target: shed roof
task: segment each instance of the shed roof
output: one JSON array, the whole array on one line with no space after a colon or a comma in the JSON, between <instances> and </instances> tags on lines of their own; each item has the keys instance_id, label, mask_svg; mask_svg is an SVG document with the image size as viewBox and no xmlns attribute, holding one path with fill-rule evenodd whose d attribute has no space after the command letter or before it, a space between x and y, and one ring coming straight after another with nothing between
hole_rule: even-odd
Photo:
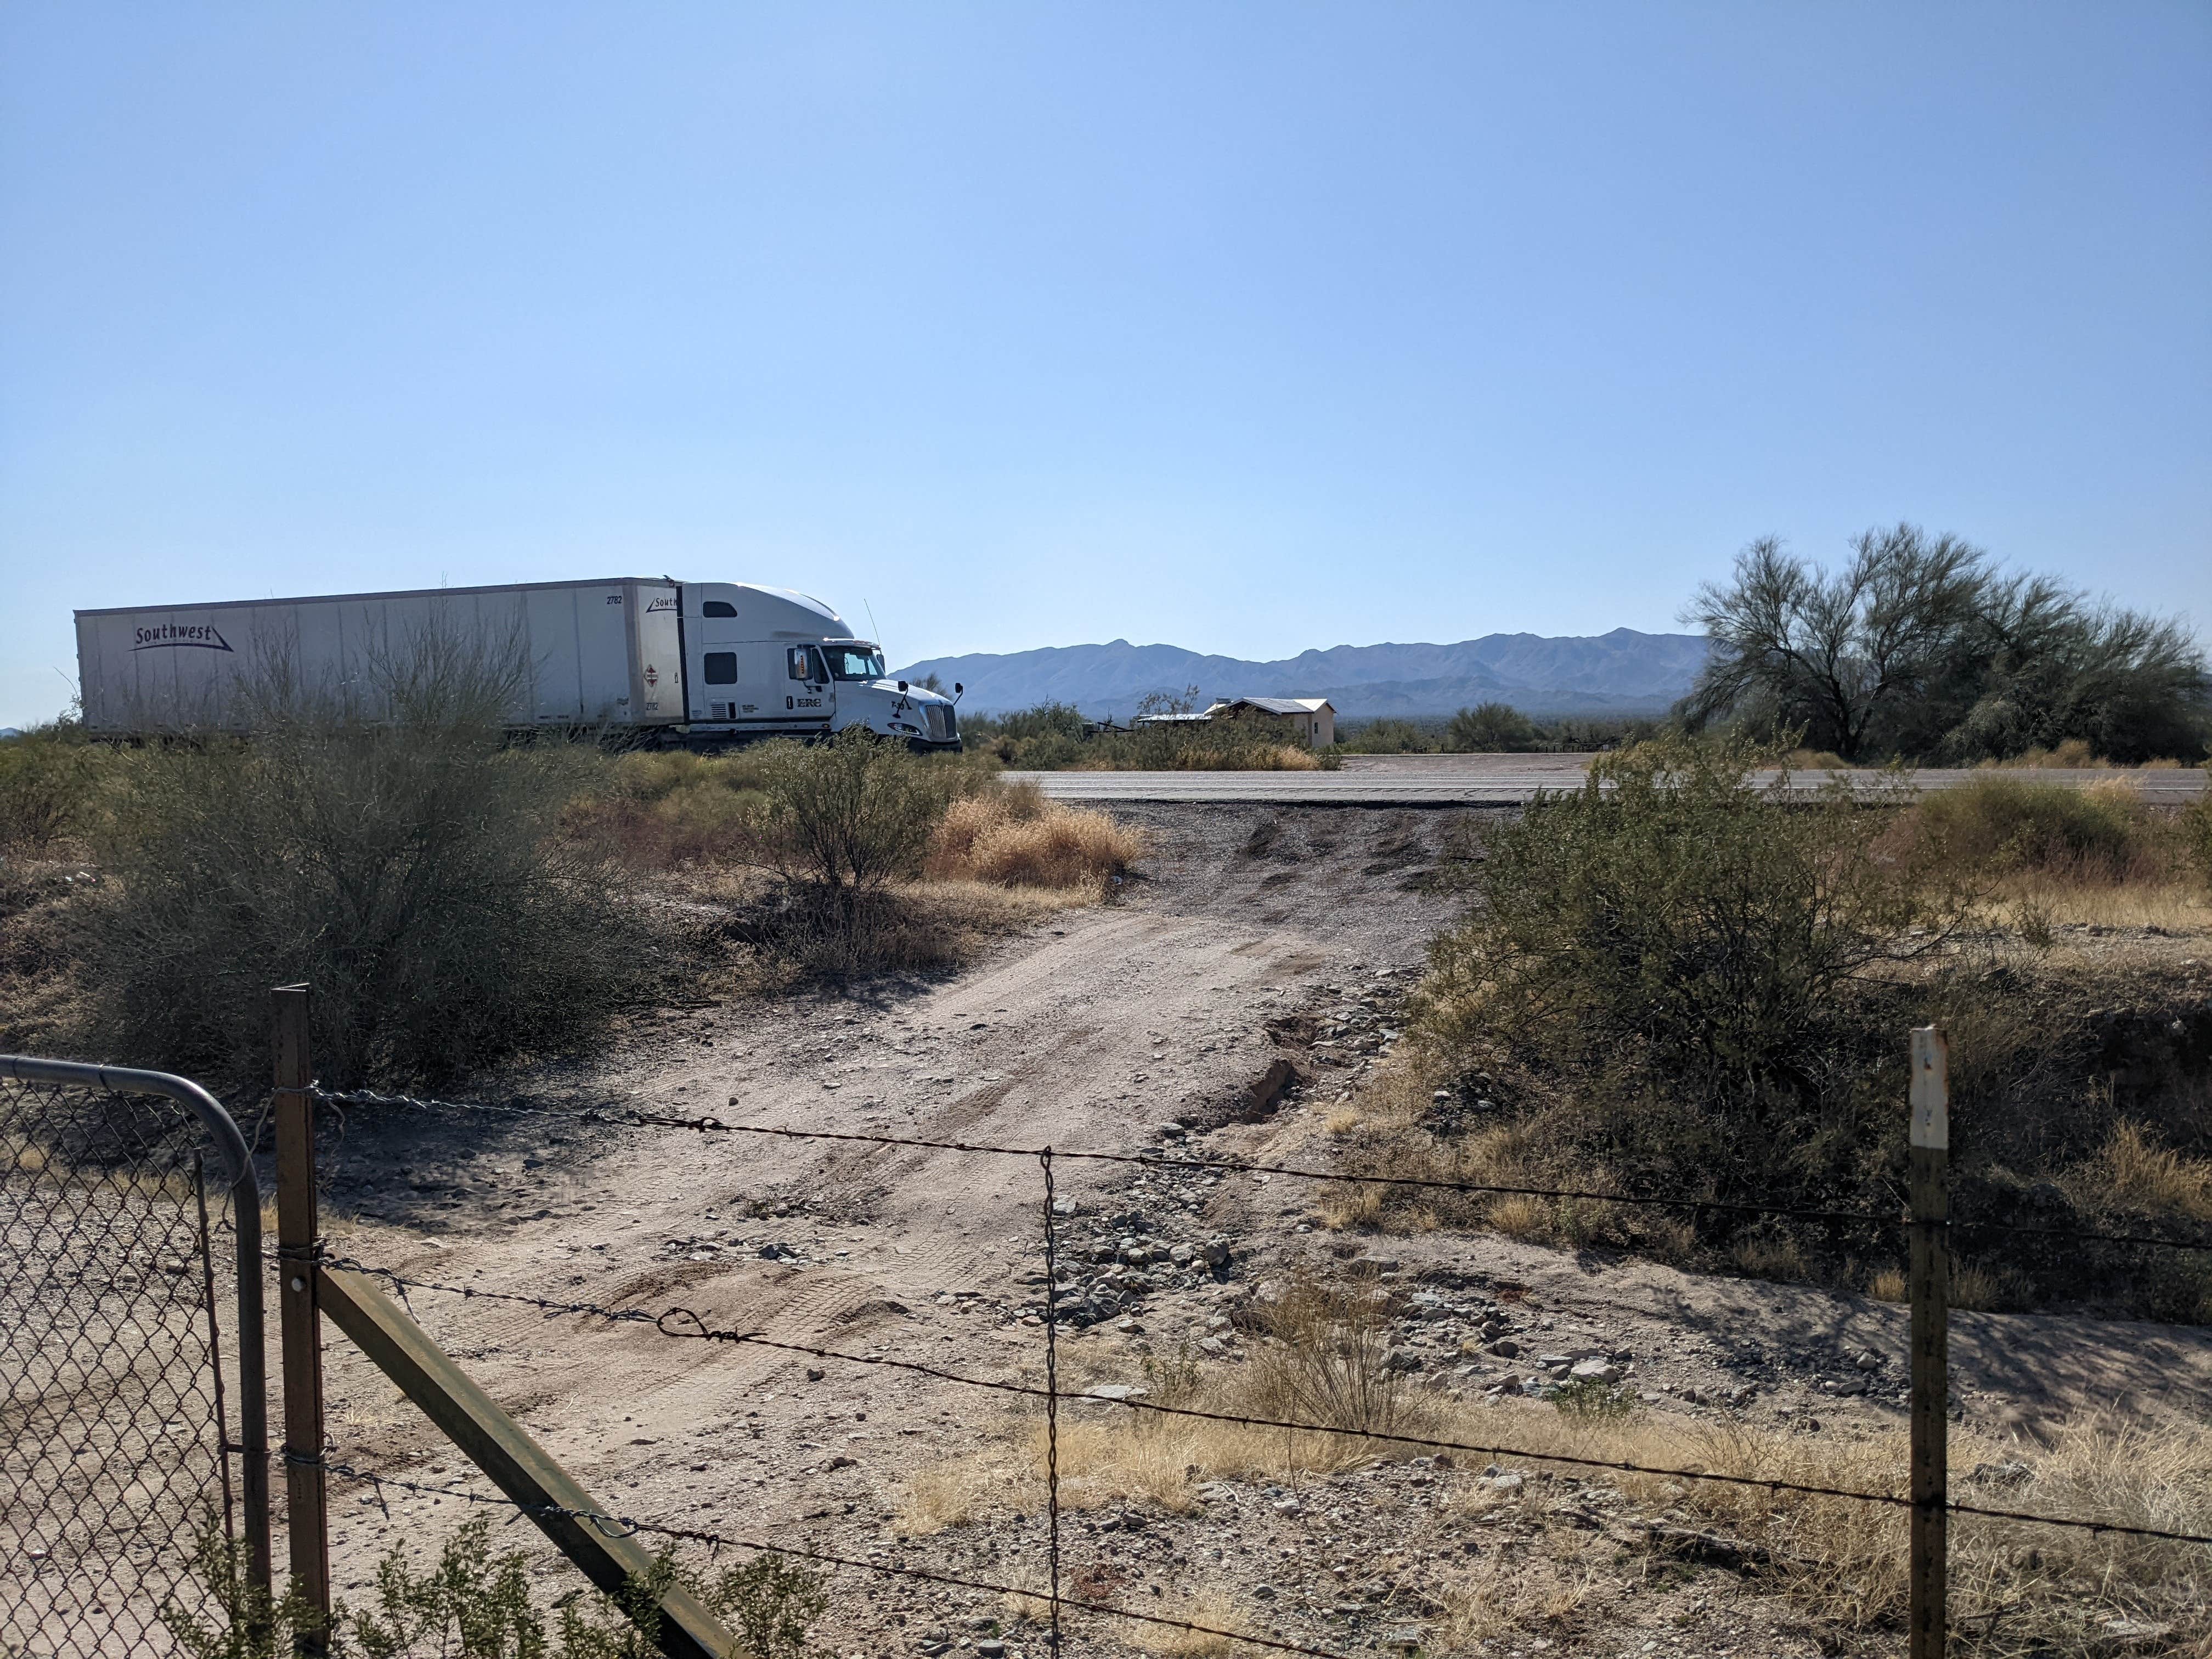
<instances>
[{"instance_id":1,"label":"shed roof","mask_svg":"<svg viewBox=\"0 0 2212 1659\"><path fill-rule=\"evenodd\" d=\"M1241 697L1217 706L1228 708L1247 707L1277 714L1292 714L1304 713L1317 713L1324 709L1334 710L1326 698Z\"/></svg>"}]
</instances>

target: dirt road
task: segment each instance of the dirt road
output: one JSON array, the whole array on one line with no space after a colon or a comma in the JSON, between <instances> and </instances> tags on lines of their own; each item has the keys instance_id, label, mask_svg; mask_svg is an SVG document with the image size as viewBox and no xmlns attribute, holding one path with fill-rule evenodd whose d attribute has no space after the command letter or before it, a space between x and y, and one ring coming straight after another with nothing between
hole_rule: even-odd
<instances>
[{"instance_id":1,"label":"dirt road","mask_svg":"<svg viewBox=\"0 0 2212 1659\"><path fill-rule=\"evenodd\" d=\"M688 1119L1124 1152L1170 1141L1221 1156L1322 1156L1320 1114L1388 1052L1395 1004L1446 910L1420 879L1461 812L1133 806L1158 848L1118 903L1065 915L947 980L647 1018L607 1061L526 1076L482 1096L576 1108L615 1099ZM527 1115L356 1110L326 1161L334 1251L423 1280L620 1309L687 1307L707 1326L1003 1379L1041 1375L1041 1170L1034 1160L968 1152L805 1143L679 1129L617 1129ZM635 1516L1041 1585L1040 1526L1026 1489L1011 1490L982 1524L907 1540L896 1510L903 1476L1005 1441L1012 1407L925 1376L754 1347L668 1338L655 1328L416 1289L416 1315L611 1508ZM1370 1242L1408 1281L1434 1266L1445 1284L1516 1286L1512 1316L1535 1342L1630 1355L1637 1377L1686 1414L1893 1414L1904 1328L1898 1310L1809 1291L1579 1259L1490 1237ZM1170 1175L1059 1159L1070 1274L1066 1364L1075 1381L1141 1384L1146 1355L1239 1352L1233 1310L1255 1284L1334 1243L1300 1182ZM1969 1316L1954 1343L1968 1413L2050 1415L2085 1402L2212 1401L2212 1340L2178 1329ZM1167 1606L1201 1574L1256 1589L1298 1551L1363 1559L1388 1541L1295 1505L1237 1533L1158 1518L1142 1543L1072 1529L1069 1565L1129 1605ZM335 1457L419 1481L490 1491L335 1334L329 1356ZM825 1628L832 1651L902 1651L983 1639L963 1620L1005 1617L994 1598L848 1572ZM456 1500L333 1486L337 1581L360 1598L382 1549L426 1547L464 1512ZM1342 1650L1435 1606L1409 1590L1363 1614L1328 1611L1311 1587L1268 1609L1293 1637ZM1303 1079L1286 1104L1255 1106L1251 1085L1285 1057ZM1092 1621L1072 1650L1109 1651L1131 1633ZM1848 1352L1883 1357L1869 1392L1851 1387ZM519 1523L495 1531L501 1544L538 1544ZM1414 1475L1381 1471L1378 1504ZM1450 1309L1428 1340L1449 1352Z\"/></svg>"}]
</instances>

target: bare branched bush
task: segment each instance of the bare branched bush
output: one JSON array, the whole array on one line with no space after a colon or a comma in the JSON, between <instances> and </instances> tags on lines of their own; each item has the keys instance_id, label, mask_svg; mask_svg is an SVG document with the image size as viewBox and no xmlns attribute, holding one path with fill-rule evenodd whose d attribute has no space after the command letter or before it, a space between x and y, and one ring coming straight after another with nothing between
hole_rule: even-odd
<instances>
[{"instance_id":1,"label":"bare branched bush","mask_svg":"<svg viewBox=\"0 0 2212 1659\"><path fill-rule=\"evenodd\" d=\"M318 1070L334 1083L432 1078L580 1040L669 963L669 943L592 858L559 832L562 810L578 787L580 752L565 744L508 745L501 729L515 660L429 635L378 657L371 686L307 684L280 660L248 684L254 737L179 739L141 757L126 794L100 829L98 851L111 881L82 917L87 1042L104 1053L231 1077L257 1077L267 1069L266 988L295 981L313 985Z\"/></svg>"},{"instance_id":2,"label":"bare branched bush","mask_svg":"<svg viewBox=\"0 0 2212 1659\"><path fill-rule=\"evenodd\" d=\"M760 826L757 857L788 882L807 884L847 897L881 890L896 880L918 875L928 843L957 785L953 775L900 744L883 740L856 726L823 744L775 743L759 750L755 764L767 806Z\"/></svg>"},{"instance_id":3,"label":"bare branched bush","mask_svg":"<svg viewBox=\"0 0 2212 1659\"><path fill-rule=\"evenodd\" d=\"M95 753L82 742L70 741L65 732L47 729L0 744L0 851L43 854L70 833L86 828L99 775Z\"/></svg>"}]
</instances>

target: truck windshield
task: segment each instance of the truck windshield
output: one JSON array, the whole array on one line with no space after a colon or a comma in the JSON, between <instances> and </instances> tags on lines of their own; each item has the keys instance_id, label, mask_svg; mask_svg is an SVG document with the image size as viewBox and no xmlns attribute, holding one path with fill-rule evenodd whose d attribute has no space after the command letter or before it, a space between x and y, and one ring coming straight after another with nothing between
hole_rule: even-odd
<instances>
[{"instance_id":1,"label":"truck windshield","mask_svg":"<svg viewBox=\"0 0 2212 1659\"><path fill-rule=\"evenodd\" d=\"M839 681L863 681L883 678L885 672L884 660L880 652L866 646L843 646L832 644L823 647L832 676Z\"/></svg>"}]
</instances>

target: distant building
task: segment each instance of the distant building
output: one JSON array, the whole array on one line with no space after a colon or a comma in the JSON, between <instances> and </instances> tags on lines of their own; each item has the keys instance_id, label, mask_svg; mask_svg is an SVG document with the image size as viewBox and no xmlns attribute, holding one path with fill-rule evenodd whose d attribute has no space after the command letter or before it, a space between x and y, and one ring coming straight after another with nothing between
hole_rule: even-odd
<instances>
[{"instance_id":1,"label":"distant building","mask_svg":"<svg viewBox=\"0 0 2212 1659\"><path fill-rule=\"evenodd\" d=\"M1207 718L1273 726L1285 738L1293 738L1312 747L1328 746L1335 742L1335 712L1331 703L1322 698L1245 697L1214 703L1207 711Z\"/></svg>"}]
</instances>

